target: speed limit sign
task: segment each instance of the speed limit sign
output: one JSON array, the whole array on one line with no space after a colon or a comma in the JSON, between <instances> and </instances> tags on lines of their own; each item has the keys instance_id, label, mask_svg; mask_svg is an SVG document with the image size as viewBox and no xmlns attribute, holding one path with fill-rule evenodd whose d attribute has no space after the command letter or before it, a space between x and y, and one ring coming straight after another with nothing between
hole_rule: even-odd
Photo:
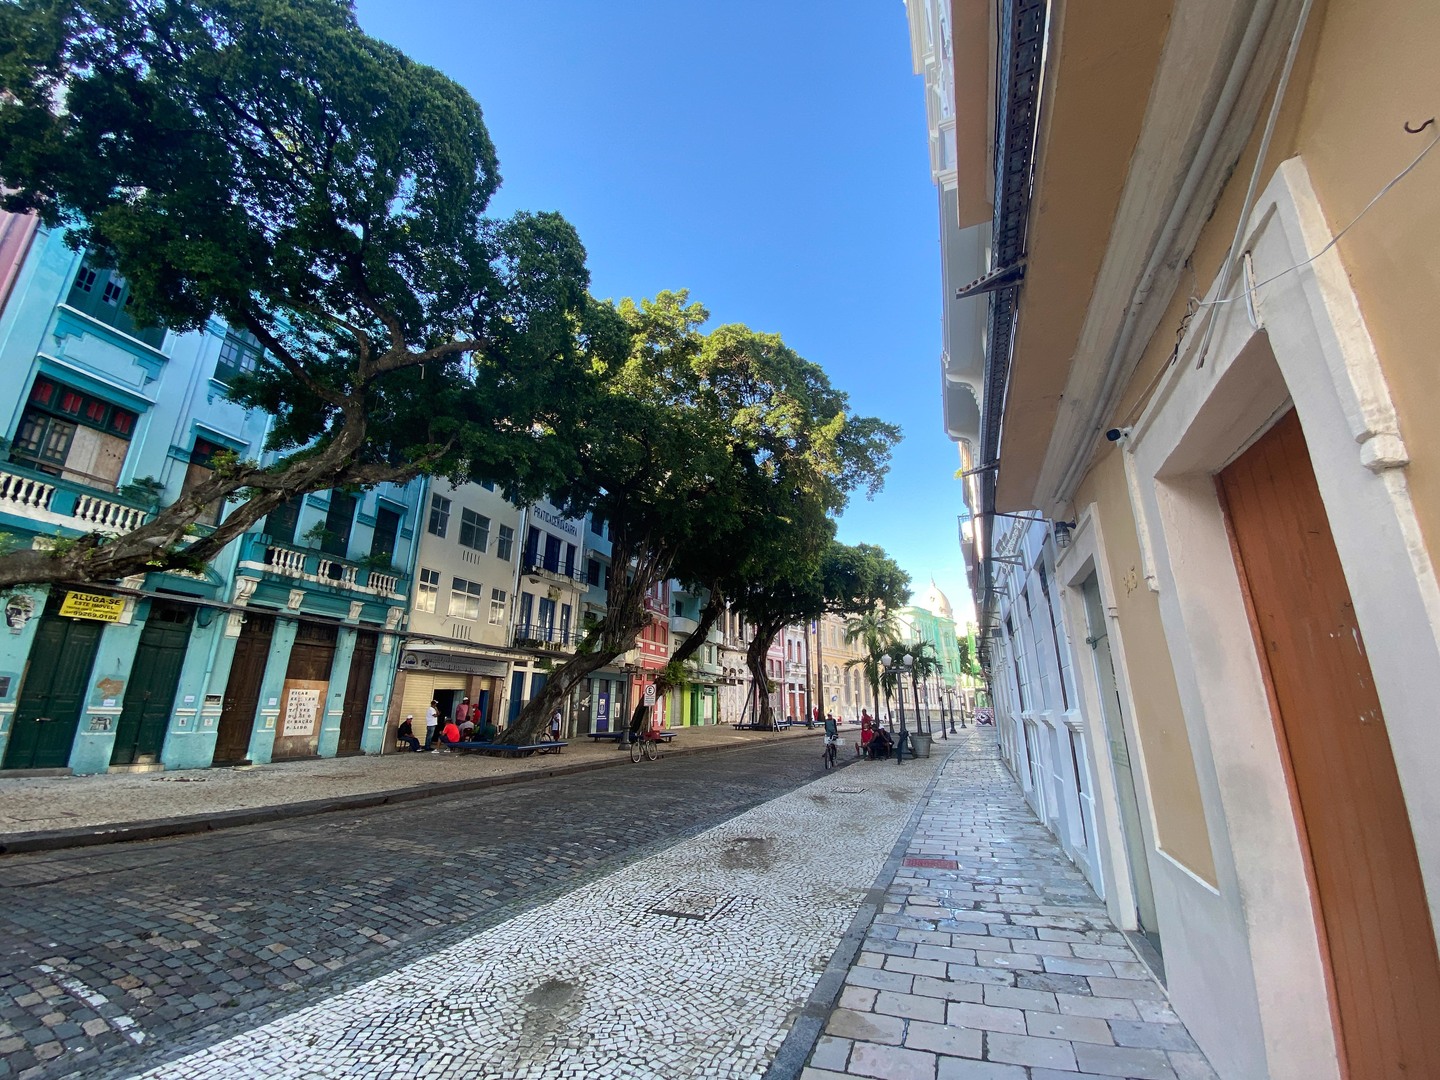
<instances>
[{"instance_id":1,"label":"speed limit sign","mask_svg":"<svg viewBox=\"0 0 1440 1080\"><path fill-rule=\"evenodd\" d=\"M653 706L656 701L656 689L655 684L651 683L646 686L644 693L644 703L648 706Z\"/></svg>"}]
</instances>

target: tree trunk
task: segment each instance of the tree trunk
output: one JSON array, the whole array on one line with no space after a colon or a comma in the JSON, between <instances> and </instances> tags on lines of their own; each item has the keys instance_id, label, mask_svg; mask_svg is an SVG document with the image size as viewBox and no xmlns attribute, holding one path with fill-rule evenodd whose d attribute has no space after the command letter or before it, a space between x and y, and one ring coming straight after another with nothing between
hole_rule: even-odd
<instances>
[{"instance_id":1,"label":"tree trunk","mask_svg":"<svg viewBox=\"0 0 1440 1080\"><path fill-rule=\"evenodd\" d=\"M757 626L755 635L747 648L746 663L755 684L761 691L756 717L756 728L770 730L775 728L774 711L770 699L769 680L764 668L765 657L775 636L779 631L779 627L771 628Z\"/></svg>"},{"instance_id":2,"label":"tree trunk","mask_svg":"<svg viewBox=\"0 0 1440 1080\"><path fill-rule=\"evenodd\" d=\"M684 663L699 650L724 609L724 598L718 587L712 586L709 591L709 597L696 629L679 649L674 652L670 659L670 663ZM672 684L661 673L655 680L658 695L662 695L672 689Z\"/></svg>"},{"instance_id":3,"label":"tree trunk","mask_svg":"<svg viewBox=\"0 0 1440 1080\"><path fill-rule=\"evenodd\" d=\"M585 640L595 644L589 651L574 654L552 672L540 694L525 705L514 724L503 733L501 741L513 746L541 741L556 705L564 701L579 682L631 648L650 617L645 606L645 597L656 583L668 576L671 557L667 551L645 544L635 553L627 537L612 532L611 571L608 579L606 612L596 632Z\"/></svg>"}]
</instances>

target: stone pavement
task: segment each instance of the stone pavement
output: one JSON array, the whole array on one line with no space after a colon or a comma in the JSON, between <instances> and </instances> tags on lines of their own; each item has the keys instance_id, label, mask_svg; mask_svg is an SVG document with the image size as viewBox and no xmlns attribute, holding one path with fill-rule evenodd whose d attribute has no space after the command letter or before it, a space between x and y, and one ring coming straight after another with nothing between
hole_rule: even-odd
<instances>
[{"instance_id":1,"label":"stone pavement","mask_svg":"<svg viewBox=\"0 0 1440 1080\"><path fill-rule=\"evenodd\" d=\"M628 754L610 742L597 743L580 736L560 754L514 759L472 754L398 752L381 755L315 759L228 768L55 777L6 777L0 773L0 851L50 849L98 839L84 832L136 823L152 827L151 835L165 835L163 823L188 821L200 827L169 831L199 831L234 823L249 824L242 812L277 809L287 816L330 808L322 804L348 800L362 806L364 798L405 792L407 797L451 793L547 774L560 774L629 763ZM800 726L780 732L737 731L726 725L683 727L666 752L674 755L733 749L820 734ZM34 847L21 846L29 840L42 841ZM308 810L296 804L315 802Z\"/></svg>"},{"instance_id":2,"label":"stone pavement","mask_svg":"<svg viewBox=\"0 0 1440 1080\"><path fill-rule=\"evenodd\" d=\"M1107 917L1103 905L1030 810L998 755L992 731L971 729L939 777L889 888L800 1078L814 1080L860 1077L894 1080L1214 1080L1215 1074L1167 1002L1165 994Z\"/></svg>"},{"instance_id":3,"label":"stone pavement","mask_svg":"<svg viewBox=\"0 0 1440 1080\"><path fill-rule=\"evenodd\" d=\"M762 1075L817 983L941 761L865 763L822 774L816 754L813 782L572 892L307 1008L156 1066L144 1076L158 1080L327 1077L446 1078L719 1078L745 1080Z\"/></svg>"},{"instance_id":4,"label":"stone pavement","mask_svg":"<svg viewBox=\"0 0 1440 1080\"><path fill-rule=\"evenodd\" d=\"M198 835L0 857L0 1077L27 1080L130 1075L143 1065L262 1025L486 931L567 894L584 896L585 887L822 776L819 739L769 741L734 753L664 753L660 761L595 770L387 806L304 817ZM575 943L604 940L607 916L600 915ZM404 1023L427 1023L416 1005Z\"/></svg>"}]
</instances>

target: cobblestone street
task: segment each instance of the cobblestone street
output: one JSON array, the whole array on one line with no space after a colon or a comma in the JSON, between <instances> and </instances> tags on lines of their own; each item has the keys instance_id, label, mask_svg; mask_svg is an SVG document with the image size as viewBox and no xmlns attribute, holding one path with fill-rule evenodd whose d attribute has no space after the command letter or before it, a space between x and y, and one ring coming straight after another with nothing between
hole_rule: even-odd
<instances>
[{"instance_id":1,"label":"cobblestone street","mask_svg":"<svg viewBox=\"0 0 1440 1080\"><path fill-rule=\"evenodd\" d=\"M4 858L0 865L0 1076L49 1077L122 1070L123 1063L186 1038L210 1042L467 937L815 778L818 758L814 739L750 750L686 757L360 812L332 814L196 837ZM407 1022L423 1023L417 1008Z\"/></svg>"}]
</instances>

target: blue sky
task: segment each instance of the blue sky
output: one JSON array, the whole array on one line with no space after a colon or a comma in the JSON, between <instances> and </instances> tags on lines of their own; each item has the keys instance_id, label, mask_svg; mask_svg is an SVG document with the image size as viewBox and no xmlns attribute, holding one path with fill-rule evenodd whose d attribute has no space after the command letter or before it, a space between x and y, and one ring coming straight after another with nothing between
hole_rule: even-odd
<instances>
[{"instance_id":1,"label":"blue sky","mask_svg":"<svg viewBox=\"0 0 1440 1080\"><path fill-rule=\"evenodd\" d=\"M504 184L491 210L559 210L576 226L587 248L595 295L618 298L684 287L712 313L712 325L734 321L779 334L802 355L822 365L858 411L898 423L905 430L884 492L872 502L856 497L840 522L841 540L881 544L910 573L921 596L933 575L959 612L969 604L956 536L959 493L956 447L943 435L939 401L940 301L937 196L929 178L922 82L911 70L906 17L902 0L356 0L362 27L467 86L480 103L499 154Z\"/></svg>"}]
</instances>

